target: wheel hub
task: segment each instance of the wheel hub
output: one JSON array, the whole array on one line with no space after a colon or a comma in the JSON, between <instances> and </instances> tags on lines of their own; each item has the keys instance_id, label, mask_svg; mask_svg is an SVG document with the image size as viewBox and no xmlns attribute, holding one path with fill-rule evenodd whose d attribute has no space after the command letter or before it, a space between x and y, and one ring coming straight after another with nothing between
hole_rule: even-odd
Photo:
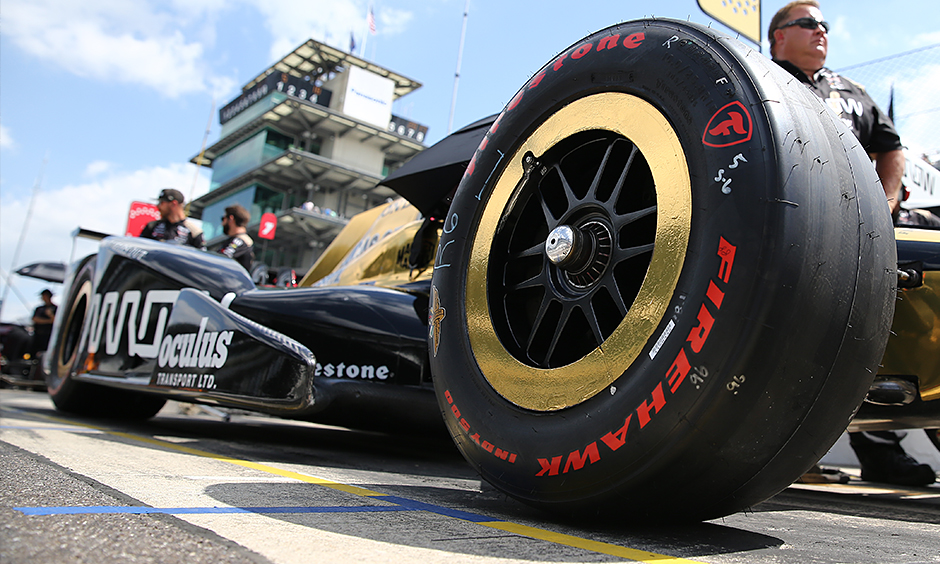
<instances>
[{"instance_id":1,"label":"wheel hub","mask_svg":"<svg viewBox=\"0 0 940 564\"><path fill-rule=\"evenodd\" d=\"M565 281L578 290L584 290L599 280L610 262L613 240L610 228L599 220L591 220L576 228L566 225L560 226L552 230L546 240L545 251L550 262L559 268Z\"/></svg>"},{"instance_id":2,"label":"wheel hub","mask_svg":"<svg viewBox=\"0 0 940 564\"><path fill-rule=\"evenodd\" d=\"M546 254L550 261L557 266L564 267L571 263L580 254L583 243L581 233L566 225L562 225L552 230L547 239L545 245Z\"/></svg>"}]
</instances>

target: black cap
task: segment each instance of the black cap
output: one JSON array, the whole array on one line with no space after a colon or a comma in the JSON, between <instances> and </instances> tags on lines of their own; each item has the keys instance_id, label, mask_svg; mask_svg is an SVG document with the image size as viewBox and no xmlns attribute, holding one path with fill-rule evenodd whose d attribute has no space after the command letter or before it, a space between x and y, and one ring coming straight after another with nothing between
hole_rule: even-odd
<instances>
[{"instance_id":1,"label":"black cap","mask_svg":"<svg viewBox=\"0 0 940 564\"><path fill-rule=\"evenodd\" d=\"M157 200L160 201L176 201L182 204L186 201L182 193L178 190L170 188L164 188L159 194Z\"/></svg>"}]
</instances>

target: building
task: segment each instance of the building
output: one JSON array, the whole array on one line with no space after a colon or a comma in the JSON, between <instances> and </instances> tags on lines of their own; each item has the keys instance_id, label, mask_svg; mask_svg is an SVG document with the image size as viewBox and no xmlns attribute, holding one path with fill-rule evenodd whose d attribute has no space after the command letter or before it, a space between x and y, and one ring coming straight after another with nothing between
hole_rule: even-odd
<instances>
[{"instance_id":1,"label":"building","mask_svg":"<svg viewBox=\"0 0 940 564\"><path fill-rule=\"evenodd\" d=\"M342 51L310 39L245 85L238 97L220 109L221 134L218 141L191 160L196 164L212 168L210 192L190 203L190 216L201 219L209 249L217 248L225 238L220 224L225 207L238 202L252 213L248 233L255 241L255 259L271 268L290 267L305 272L352 216L396 196L389 188L377 185L385 176L426 147L423 143L428 128L391 114L392 102L420 87L420 83ZM259 237L259 226L264 213L273 213L277 220L274 239Z\"/></svg>"}]
</instances>

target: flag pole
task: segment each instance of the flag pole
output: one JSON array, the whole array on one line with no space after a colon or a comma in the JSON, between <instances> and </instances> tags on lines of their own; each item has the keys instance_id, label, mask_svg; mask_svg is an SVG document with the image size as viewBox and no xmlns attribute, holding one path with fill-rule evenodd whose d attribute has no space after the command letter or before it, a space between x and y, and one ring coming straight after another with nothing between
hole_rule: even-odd
<instances>
[{"instance_id":1,"label":"flag pole","mask_svg":"<svg viewBox=\"0 0 940 564\"><path fill-rule=\"evenodd\" d=\"M11 273L15 271L24 242L37 197L41 189L44 173L49 157L47 153L42 162L39 173L34 185L22 228L19 237L17 245L15 248L12 261L10 266L11 272L4 277L5 284L2 296L0 296L0 314L2 314L2 309L5 304L8 292L11 288L12 280ZM16 292L21 301L23 301L22 296Z\"/></svg>"},{"instance_id":2,"label":"flag pole","mask_svg":"<svg viewBox=\"0 0 940 564\"><path fill-rule=\"evenodd\" d=\"M463 52L464 46L468 15L470 0L466 0L463 16L462 29L459 43L458 54L452 97L447 133L450 134L453 128L453 123L458 87Z\"/></svg>"},{"instance_id":3,"label":"flag pole","mask_svg":"<svg viewBox=\"0 0 940 564\"><path fill-rule=\"evenodd\" d=\"M192 202L196 187L199 175L199 171L202 166L208 138L210 134L214 111L215 101L213 96L208 120L200 152L196 160L196 168L188 200L187 199L186 210L188 215L188 209Z\"/></svg>"},{"instance_id":4,"label":"flag pole","mask_svg":"<svg viewBox=\"0 0 940 564\"><path fill-rule=\"evenodd\" d=\"M363 40L360 46L359 55L360 58L363 58L365 54L365 49L368 39L369 33L370 35L369 22L370 14L372 14L373 7L371 3L370 3L367 10L365 30L363 36Z\"/></svg>"}]
</instances>

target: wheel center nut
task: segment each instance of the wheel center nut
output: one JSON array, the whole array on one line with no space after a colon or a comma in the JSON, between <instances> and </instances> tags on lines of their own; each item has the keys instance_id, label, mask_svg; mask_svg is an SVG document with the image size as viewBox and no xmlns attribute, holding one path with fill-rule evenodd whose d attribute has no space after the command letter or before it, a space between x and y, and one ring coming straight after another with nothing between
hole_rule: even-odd
<instances>
[{"instance_id":1,"label":"wheel center nut","mask_svg":"<svg viewBox=\"0 0 940 564\"><path fill-rule=\"evenodd\" d=\"M578 232L568 226L564 225L553 229L547 238L545 245L545 250L548 257L551 262L556 265L561 265L578 254L575 247L579 242Z\"/></svg>"}]
</instances>

